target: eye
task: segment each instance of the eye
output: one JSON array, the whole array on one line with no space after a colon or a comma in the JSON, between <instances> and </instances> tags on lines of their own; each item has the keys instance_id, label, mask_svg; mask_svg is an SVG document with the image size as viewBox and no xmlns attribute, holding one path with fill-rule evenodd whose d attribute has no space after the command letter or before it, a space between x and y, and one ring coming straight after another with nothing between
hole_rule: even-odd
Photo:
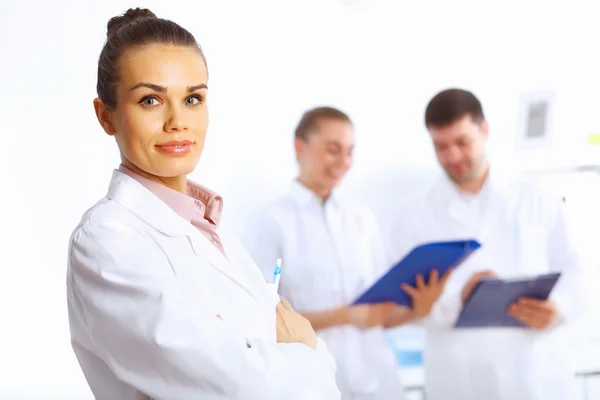
<instances>
[{"instance_id":1,"label":"eye","mask_svg":"<svg viewBox=\"0 0 600 400\"><path fill-rule=\"evenodd\" d=\"M159 103L158 99L156 97L152 96L144 96L139 102L139 104L141 104L145 107L154 107L158 105Z\"/></svg>"},{"instance_id":2,"label":"eye","mask_svg":"<svg viewBox=\"0 0 600 400\"><path fill-rule=\"evenodd\" d=\"M467 147L469 144L470 143L466 140L459 140L457 143L458 147L463 148Z\"/></svg>"},{"instance_id":3,"label":"eye","mask_svg":"<svg viewBox=\"0 0 600 400\"><path fill-rule=\"evenodd\" d=\"M184 102L186 105L193 106L201 104L203 99L202 98L201 96L197 95L193 95L189 97L187 97L184 101Z\"/></svg>"}]
</instances>

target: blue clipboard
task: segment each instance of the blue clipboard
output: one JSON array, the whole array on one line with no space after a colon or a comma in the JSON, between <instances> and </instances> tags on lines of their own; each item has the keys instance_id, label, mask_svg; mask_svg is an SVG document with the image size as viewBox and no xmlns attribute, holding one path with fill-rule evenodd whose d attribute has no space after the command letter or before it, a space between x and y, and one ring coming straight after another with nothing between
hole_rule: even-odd
<instances>
[{"instance_id":1,"label":"blue clipboard","mask_svg":"<svg viewBox=\"0 0 600 400\"><path fill-rule=\"evenodd\" d=\"M455 325L456 328L509 327L525 327L520 321L507 314L509 306L522 297L528 297L543 300L547 299L560 277L560 273L552 273L530 278L526 278L515 280L505 280L494 278L486 278L481 280L474 289L464 306Z\"/></svg>"},{"instance_id":2,"label":"blue clipboard","mask_svg":"<svg viewBox=\"0 0 600 400\"><path fill-rule=\"evenodd\" d=\"M396 302L398 305L412 307L411 297L401 289L401 284L406 283L414 287L416 283L416 276L421 273L427 279L431 271L436 269L441 277L449 268L454 268L461 264L464 260L481 247L480 243L474 240L437 242L420 245L414 249L353 302L352 304L369 304L392 301Z\"/></svg>"}]
</instances>

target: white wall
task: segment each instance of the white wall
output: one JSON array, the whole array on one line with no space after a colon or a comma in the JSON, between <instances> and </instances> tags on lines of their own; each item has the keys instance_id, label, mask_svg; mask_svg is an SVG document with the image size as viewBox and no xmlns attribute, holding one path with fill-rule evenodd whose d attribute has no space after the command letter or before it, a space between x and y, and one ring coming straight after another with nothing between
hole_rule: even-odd
<instances>
[{"instance_id":1,"label":"white wall","mask_svg":"<svg viewBox=\"0 0 600 400\"><path fill-rule=\"evenodd\" d=\"M64 280L67 240L82 213L104 194L111 170L119 164L115 144L100 130L93 113L96 66L108 18L132 6L142 5L191 29L204 48L209 62L211 124L205 155L193 177L221 192L226 200L225 223L237 230L240 220L253 207L285 190L295 171L291 141L292 130L303 109L318 104L331 104L347 110L357 123L358 141L356 164L345 189L374 205L385 226L385 214L417 189L420 180L436 170L421 118L426 101L438 90L453 84L473 89L484 103L492 128L490 151L499 163L512 155L519 89L556 88L582 100L593 99L598 85L598 63L594 8L571 1L569 9L523 1L510 7L506 2L474 1L441 1L404 2L373 0L371 5L352 10L338 0L218 1L15 1L4 0L0 8L0 118L3 133L0 148L2 279L0 283L0 398L71 399L91 398L70 348L66 313ZM559 125L569 131L574 122L567 115ZM372 191L386 192L385 202Z\"/></svg>"}]
</instances>

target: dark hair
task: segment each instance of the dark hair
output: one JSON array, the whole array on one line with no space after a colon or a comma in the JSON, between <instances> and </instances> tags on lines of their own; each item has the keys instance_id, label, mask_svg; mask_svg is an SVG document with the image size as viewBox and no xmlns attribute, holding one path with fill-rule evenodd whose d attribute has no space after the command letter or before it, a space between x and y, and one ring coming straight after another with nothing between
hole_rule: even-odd
<instances>
[{"instance_id":1,"label":"dark hair","mask_svg":"<svg viewBox=\"0 0 600 400\"><path fill-rule=\"evenodd\" d=\"M467 115L471 117L474 122L481 123L485 119L481 103L473 93L460 89L453 88L442 91L432 98L427 106L425 113L425 125L428 127L439 127L446 126Z\"/></svg>"},{"instance_id":2,"label":"dark hair","mask_svg":"<svg viewBox=\"0 0 600 400\"><path fill-rule=\"evenodd\" d=\"M327 120L334 120L346 122L352 125L352 122L347 114L333 107L327 107L319 107L309 110L304 113L295 130L295 137L304 140L308 139L309 135L315 131L320 121Z\"/></svg>"},{"instance_id":3,"label":"dark hair","mask_svg":"<svg viewBox=\"0 0 600 400\"><path fill-rule=\"evenodd\" d=\"M136 8L127 10L125 14L111 18L107 24L107 39L101 52L98 63L97 94L107 108L112 109L116 108L116 90L119 79L118 62L123 53L129 49L155 43L197 47L206 65L206 60L200 47L191 33L177 24L169 20L157 18L155 14L147 9Z\"/></svg>"}]
</instances>

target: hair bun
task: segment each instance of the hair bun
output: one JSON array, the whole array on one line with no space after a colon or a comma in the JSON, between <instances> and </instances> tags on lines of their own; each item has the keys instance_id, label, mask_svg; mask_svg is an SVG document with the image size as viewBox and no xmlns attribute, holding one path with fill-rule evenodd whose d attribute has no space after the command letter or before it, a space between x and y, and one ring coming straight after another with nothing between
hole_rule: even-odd
<instances>
[{"instance_id":1,"label":"hair bun","mask_svg":"<svg viewBox=\"0 0 600 400\"><path fill-rule=\"evenodd\" d=\"M123 26L131 23L137 20L148 19L154 19L158 17L152 12L148 9L143 9L138 7L134 9L130 8L124 14L120 16L113 17L108 21L107 26L107 36L110 36Z\"/></svg>"}]
</instances>

